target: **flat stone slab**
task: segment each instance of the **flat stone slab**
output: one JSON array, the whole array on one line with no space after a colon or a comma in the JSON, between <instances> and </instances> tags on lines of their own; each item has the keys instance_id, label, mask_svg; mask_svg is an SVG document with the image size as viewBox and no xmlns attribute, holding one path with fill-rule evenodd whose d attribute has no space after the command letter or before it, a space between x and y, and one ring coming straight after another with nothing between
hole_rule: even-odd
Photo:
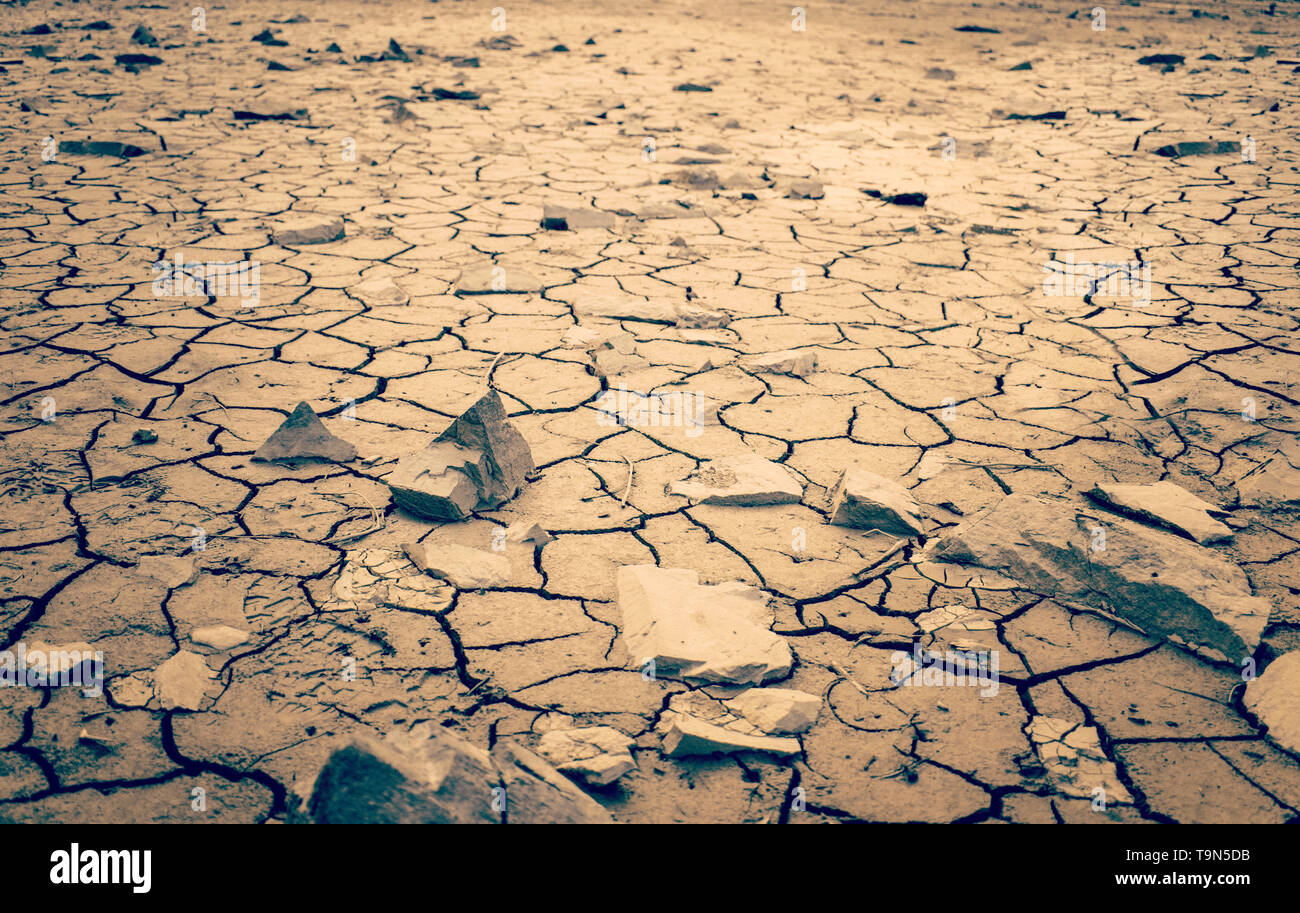
<instances>
[{"instance_id":1,"label":"flat stone slab","mask_svg":"<svg viewBox=\"0 0 1300 913\"><path fill-rule=\"evenodd\" d=\"M685 715L677 715L663 736L661 750L665 756L672 758L703 755L732 754L747 752L761 752L782 756L792 756L800 753L801 745L797 739L777 737L749 735L728 729Z\"/></svg>"},{"instance_id":2,"label":"flat stone slab","mask_svg":"<svg viewBox=\"0 0 1300 913\"><path fill-rule=\"evenodd\" d=\"M1013 578L1030 590L1111 613L1152 634L1234 663L1253 653L1270 614L1269 602L1252 595L1246 575L1212 551L1176 536L1069 503L1014 494L960 524L933 547L933 556L939 560L988 568Z\"/></svg>"},{"instance_id":3,"label":"flat stone slab","mask_svg":"<svg viewBox=\"0 0 1300 913\"><path fill-rule=\"evenodd\" d=\"M302 214L283 219L273 230L271 236L274 243L283 246L291 246L323 243L335 241L344 237L345 229L343 218L337 215L311 214Z\"/></svg>"},{"instance_id":4,"label":"flat stone slab","mask_svg":"<svg viewBox=\"0 0 1300 913\"><path fill-rule=\"evenodd\" d=\"M679 327L701 329L721 328L727 326L731 320L731 315L724 311L707 307L694 302L686 302L676 305L674 323Z\"/></svg>"},{"instance_id":5,"label":"flat stone slab","mask_svg":"<svg viewBox=\"0 0 1300 913\"><path fill-rule=\"evenodd\" d=\"M512 575L511 563L507 557L501 554L454 544L411 543L404 546L405 553L417 567L433 576L447 581L460 590L474 590L508 585Z\"/></svg>"},{"instance_id":6,"label":"flat stone slab","mask_svg":"<svg viewBox=\"0 0 1300 913\"><path fill-rule=\"evenodd\" d=\"M844 470L831 494L830 510L831 524L864 529L875 529L907 539L925 532L920 517L925 511L906 488L895 482L864 470Z\"/></svg>"},{"instance_id":7,"label":"flat stone slab","mask_svg":"<svg viewBox=\"0 0 1300 913\"><path fill-rule=\"evenodd\" d=\"M802 497L803 486L790 470L784 466L753 454L745 454L708 461L684 480L669 484L669 493L689 498L694 503L721 504L737 506L754 506L774 504L798 503Z\"/></svg>"},{"instance_id":8,"label":"flat stone slab","mask_svg":"<svg viewBox=\"0 0 1300 913\"><path fill-rule=\"evenodd\" d=\"M634 740L608 725L573 729L553 730L544 733L539 742L537 751L561 772L576 777L589 785L604 786L613 782L625 773L636 768L636 763L630 752Z\"/></svg>"},{"instance_id":9,"label":"flat stone slab","mask_svg":"<svg viewBox=\"0 0 1300 913\"><path fill-rule=\"evenodd\" d=\"M788 644L769 629L774 617L761 590L735 581L711 586L699 584L697 571L686 569L667 569L649 565L620 566L616 576L618 606L622 617L621 638L634 665L641 666L653 659L655 676L737 684L758 683L788 674L793 658Z\"/></svg>"},{"instance_id":10,"label":"flat stone slab","mask_svg":"<svg viewBox=\"0 0 1300 913\"><path fill-rule=\"evenodd\" d=\"M198 627L191 632L190 639L196 644L220 651L225 651L248 641L250 637L249 632L224 625Z\"/></svg>"},{"instance_id":11,"label":"flat stone slab","mask_svg":"<svg viewBox=\"0 0 1300 913\"><path fill-rule=\"evenodd\" d=\"M1176 484L1166 480L1149 485L1102 483L1093 487L1088 493L1094 500L1128 514L1179 533L1201 544L1226 540L1232 537L1233 530L1209 515L1216 508Z\"/></svg>"},{"instance_id":12,"label":"flat stone slab","mask_svg":"<svg viewBox=\"0 0 1300 913\"><path fill-rule=\"evenodd\" d=\"M214 674L202 656L182 649L154 670L154 680L155 696L159 704L164 710L173 709L196 711L200 710Z\"/></svg>"},{"instance_id":13,"label":"flat stone slab","mask_svg":"<svg viewBox=\"0 0 1300 913\"><path fill-rule=\"evenodd\" d=\"M786 195L790 198L797 199L820 199L824 197L824 188L820 182L808 180L791 181Z\"/></svg>"},{"instance_id":14,"label":"flat stone slab","mask_svg":"<svg viewBox=\"0 0 1300 913\"><path fill-rule=\"evenodd\" d=\"M290 415L255 452L252 459L258 461L292 463L302 461L348 462L357 458L357 452L354 446L329 432L307 402L300 402Z\"/></svg>"},{"instance_id":15,"label":"flat stone slab","mask_svg":"<svg viewBox=\"0 0 1300 913\"><path fill-rule=\"evenodd\" d=\"M621 319L668 324L675 323L678 312L672 303L664 301L650 301L629 296L591 296L581 298L574 303L574 312L580 317L599 317L611 319Z\"/></svg>"},{"instance_id":16,"label":"flat stone slab","mask_svg":"<svg viewBox=\"0 0 1300 913\"><path fill-rule=\"evenodd\" d=\"M726 706L767 733L780 735L802 733L811 728L815 722L822 706L822 697L793 689L766 687L750 689L738 697L725 701Z\"/></svg>"},{"instance_id":17,"label":"flat stone slab","mask_svg":"<svg viewBox=\"0 0 1300 913\"><path fill-rule=\"evenodd\" d=\"M507 823L530 824L568 823L573 824L608 824L614 822L607 811L542 758L517 743L502 740L493 747L490 757L500 773L504 791L506 819Z\"/></svg>"},{"instance_id":18,"label":"flat stone slab","mask_svg":"<svg viewBox=\"0 0 1300 913\"><path fill-rule=\"evenodd\" d=\"M817 368L817 352L806 350L785 350L748 357L741 362L744 369L752 373L771 374L781 374L802 377L815 372Z\"/></svg>"},{"instance_id":19,"label":"flat stone slab","mask_svg":"<svg viewBox=\"0 0 1300 913\"><path fill-rule=\"evenodd\" d=\"M1246 686L1242 704L1267 728L1267 736L1288 751L1300 754L1300 651L1292 651L1274 660L1259 677Z\"/></svg>"}]
</instances>

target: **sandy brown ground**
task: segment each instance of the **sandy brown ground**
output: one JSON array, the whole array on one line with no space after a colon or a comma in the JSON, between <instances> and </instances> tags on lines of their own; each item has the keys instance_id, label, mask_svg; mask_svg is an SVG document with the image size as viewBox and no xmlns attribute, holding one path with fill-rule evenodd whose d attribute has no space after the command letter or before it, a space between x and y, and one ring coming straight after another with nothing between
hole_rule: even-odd
<instances>
[{"instance_id":1,"label":"sandy brown ground","mask_svg":"<svg viewBox=\"0 0 1300 913\"><path fill-rule=\"evenodd\" d=\"M1300 643L1300 521L1288 511L1234 507L1234 483L1297 433L1298 156L1296 5L1201 3L1108 6L1104 32L1066 4L813 3L798 33L787 4L510 1L498 32L490 2L223 3L194 32L190 4L34 4L0 8L0 350L0 622L6 642L89 643L104 653L109 693L86 698L75 688L0 690L0 818L24 821L257 821L286 819L340 735L439 721L478 744L573 724L611 726L637 739L637 769L594 796L620 821L1286 821L1300 809L1300 765L1239 708L1240 671L1019 588L957 586L932 573L917 544L825 523L825 493L846 466L897 479L940 512L934 532L1015 492L1062 494L1102 481L1176 481L1240 520L1234 540L1213 550L1241 567L1274 613L1255 658L1261 666ZM662 758L654 724L682 682L645 679L621 648L613 579L620 564L696 568L705 582L739 579L767 589L797 663L787 685L825 698L799 757ZM488 369L540 469L518 498L478 519L439 527L394 509L382 477L481 391ZM935 607L980 609L1004 674L995 698L968 688L891 688L889 656L930 632ZM557 536L507 586L458 592L407 564L400 546L418 538L488 548L500 524L534 520ZM785 463L807 483L803 504L761 508L693 507L664 489L706 459L745 450ZM593 400L618 385L706 395L724 406L704 431L600 424ZM362 452L357 462L286 467L250 461L251 454L302 399ZM1149 262L1153 299L1042 294L1043 264L1065 259ZM260 298L154 294L152 262L260 262ZM584 301L685 302L687 289L734 320L712 331L575 317ZM153 671L179 650L201 654L214 675L198 711L160 709ZM461 269L493 262L532 272L543 294L456 296ZM299 211L342 215L344 240L283 248L269 240L279 218ZM1036 717L1062 720L1096 740L1096 753L1054 765L1026 732ZM756 353L812 347L821 370L802 378L750 372L734 363ZM600 373L563 335L577 324L620 335L626 361ZM616 227L562 232L538 228L544 202L614 212ZM1162 158L1152 150L1176 140L1249 138L1256 153ZM49 152L58 141L125 141L145 150L134 159ZM407 305L368 301L349 288L388 275L411 294ZM193 631L216 624L250 632L249 641L225 651L194 644ZM928 193L925 207L892 206L864 191ZM1170 73L1136 59L1160 52L1186 56ZM114 58L127 52L162 58L132 74ZM796 180L822 182L821 198L789 198ZM393 37L411 59L373 60ZM477 99L437 99L434 88L477 93ZM998 27L1000 34L954 32L964 23ZM143 22L159 47L130 43ZM250 41L269 26L287 46ZM1057 121L1006 119L1061 110ZM294 119L236 119L235 110Z\"/></svg>"}]
</instances>

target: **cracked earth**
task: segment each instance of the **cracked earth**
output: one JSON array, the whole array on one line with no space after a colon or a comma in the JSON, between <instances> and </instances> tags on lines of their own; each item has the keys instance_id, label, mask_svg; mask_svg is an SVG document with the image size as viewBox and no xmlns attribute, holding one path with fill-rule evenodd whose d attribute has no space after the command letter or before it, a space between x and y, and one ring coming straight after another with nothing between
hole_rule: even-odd
<instances>
[{"instance_id":1,"label":"cracked earth","mask_svg":"<svg viewBox=\"0 0 1300 913\"><path fill-rule=\"evenodd\" d=\"M211 5L198 32L188 4L6 4L0 12L0 622L4 648L82 645L103 653L103 694L72 687L0 687L0 819L10 821L296 821L329 804L317 776L340 745L396 745L429 725L478 750L520 745L570 774L585 817L630 822L1283 822L1300 815L1300 503L1297 158L1298 9L1288 4L1108 5L1106 26L1052 4L813 3L799 32L787 6L763 3L516 3L439 2L260 4ZM493 392L530 453L501 498L469 499L463 520L432 519L395 503L394 470ZM1104 284L1044 294L1051 263L1149 266L1149 297ZM253 459L301 401L324 423L314 458ZM159 288L157 263L259 263L254 294L185 276ZM956 678L957 655L995 660L996 686ZM949 651L938 676L898 674L928 649Z\"/></svg>"}]
</instances>

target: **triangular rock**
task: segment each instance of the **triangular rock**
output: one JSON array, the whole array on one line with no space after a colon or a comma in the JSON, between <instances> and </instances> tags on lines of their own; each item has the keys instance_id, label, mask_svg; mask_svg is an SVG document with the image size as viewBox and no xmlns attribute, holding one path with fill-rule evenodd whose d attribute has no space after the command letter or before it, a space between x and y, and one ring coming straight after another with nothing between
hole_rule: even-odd
<instances>
[{"instance_id":1,"label":"triangular rock","mask_svg":"<svg viewBox=\"0 0 1300 913\"><path fill-rule=\"evenodd\" d=\"M419 516L435 520L461 520L473 511L494 508L513 497L534 465L529 447L520 433L507 421L499 395L490 389L424 449L402 459L386 480L399 507Z\"/></svg>"},{"instance_id":2,"label":"triangular rock","mask_svg":"<svg viewBox=\"0 0 1300 913\"><path fill-rule=\"evenodd\" d=\"M254 454L253 459L258 461L277 462L311 461L346 462L357 458L357 451L353 445L333 435L326 429L308 403L301 401L291 414Z\"/></svg>"}]
</instances>

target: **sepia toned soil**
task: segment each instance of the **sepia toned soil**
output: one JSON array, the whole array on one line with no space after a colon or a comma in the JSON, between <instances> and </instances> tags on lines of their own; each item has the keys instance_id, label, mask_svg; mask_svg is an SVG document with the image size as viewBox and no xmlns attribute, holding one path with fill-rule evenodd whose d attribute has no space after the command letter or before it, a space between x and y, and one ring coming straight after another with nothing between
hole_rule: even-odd
<instances>
[{"instance_id":1,"label":"sepia toned soil","mask_svg":"<svg viewBox=\"0 0 1300 913\"><path fill-rule=\"evenodd\" d=\"M1300 84L1300 3L1106 3L1103 16L1057 3L768 2L226 2L219 5L33 2L0 8L0 647L84 645L102 653L105 687L0 687L0 821L296 821L329 754L350 737L438 725L481 747L576 727L609 726L633 740L634 770L586 792L620 822L1284 822L1300 816L1300 746L1248 706L1242 692L1300 642ZM1210 504L1232 535L1179 551L1238 569L1268 617L1246 655L1196 651L1120 611L1081 605L1036 582L937 563L933 545L1014 494L1079 505L1095 484L1173 482ZM822 706L791 757L764 751L671 758L661 745L666 718L745 690L649 673L626 645L616 572L630 564L696 570L700 584L740 581L762 590L793 667L769 685L819 696ZM457 523L432 522L396 507L385 478L488 389L495 389L536 464L516 497ZM796 504L703 504L669 490L707 462L744 453L783 464L803 491ZM924 532L910 536L833 523L831 494L844 470L865 470L902 485L924 510ZM251 458L302 401L357 457L280 464ZM996 656L997 686L897 681L899 661L919 644ZM509 573L456 583L410 562L411 544L462 546L509 559ZM245 264L242 283L166 282L161 264ZM344 236L316 243L279 233L297 218L339 217ZM636 411L637 395L681 394L697 421ZM1088 264L1142 264L1143 289L1111 283ZM501 538L514 523L537 524L553 538L540 547ZM789 352L815 355L815 371L780 365ZM571 209L567 227L543 219L546 206ZM1161 568L1176 582L1199 558ZM1084 279L1049 292L1059 272Z\"/></svg>"}]
</instances>

